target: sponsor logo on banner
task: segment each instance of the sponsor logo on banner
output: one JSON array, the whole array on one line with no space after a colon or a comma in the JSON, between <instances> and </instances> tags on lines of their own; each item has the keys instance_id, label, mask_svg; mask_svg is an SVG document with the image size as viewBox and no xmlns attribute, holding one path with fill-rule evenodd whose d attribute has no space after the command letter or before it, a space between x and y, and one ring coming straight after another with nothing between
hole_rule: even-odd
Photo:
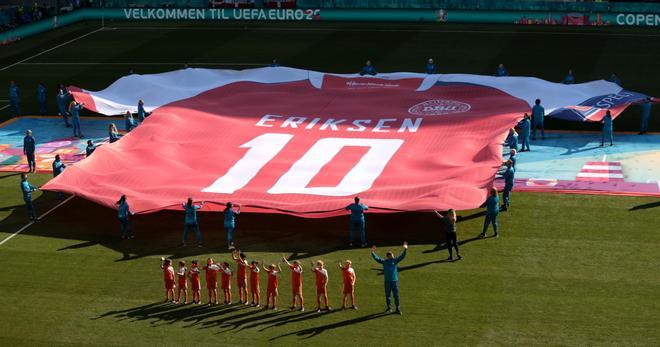
<instances>
[{"instance_id":1,"label":"sponsor logo on banner","mask_svg":"<svg viewBox=\"0 0 660 347\"><path fill-rule=\"evenodd\" d=\"M451 114L459 113L463 113L468 111L472 108L469 104L457 101L436 99L437 100L429 100L415 105L411 107L408 111L410 114L424 116L433 116Z\"/></svg>"}]
</instances>

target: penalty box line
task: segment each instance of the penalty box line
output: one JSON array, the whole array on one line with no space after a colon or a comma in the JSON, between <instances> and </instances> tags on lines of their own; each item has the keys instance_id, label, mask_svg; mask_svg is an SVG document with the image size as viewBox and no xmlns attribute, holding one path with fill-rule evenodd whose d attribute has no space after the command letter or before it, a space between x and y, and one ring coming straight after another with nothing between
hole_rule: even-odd
<instances>
[{"instance_id":1,"label":"penalty box line","mask_svg":"<svg viewBox=\"0 0 660 347\"><path fill-rule=\"evenodd\" d=\"M34 224L35 224L35 221L31 221L17 231L0 242L0 246L19 234ZM53 211L63 205L75 197L72 195L67 198L46 212L40 216L39 215L38 220L41 220Z\"/></svg>"}]
</instances>

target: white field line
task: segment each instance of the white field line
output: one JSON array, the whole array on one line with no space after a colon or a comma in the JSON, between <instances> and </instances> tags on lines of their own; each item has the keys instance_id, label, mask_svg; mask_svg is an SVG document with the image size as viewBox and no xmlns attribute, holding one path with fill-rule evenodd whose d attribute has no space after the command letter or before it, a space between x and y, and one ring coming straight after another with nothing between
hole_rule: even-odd
<instances>
[{"instance_id":1,"label":"white field line","mask_svg":"<svg viewBox=\"0 0 660 347\"><path fill-rule=\"evenodd\" d=\"M461 33L490 34L526 34L551 35L603 36L646 37L660 37L660 34L632 34L604 32L564 32L542 31L510 31L500 30L496 31L490 30L456 30L430 29L373 29L341 28L337 27L315 28L302 27L292 28L264 27L251 27L247 26L241 27L175 27L157 26L153 27L143 26L134 27L126 26L124 27L112 27L111 30L178 30L219 31L244 31L248 30L253 31L319 31L323 32L330 31L363 32L397 32L430 33L448 33L446 34Z\"/></svg>"},{"instance_id":2,"label":"white field line","mask_svg":"<svg viewBox=\"0 0 660 347\"><path fill-rule=\"evenodd\" d=\"M5 243L31 226L36 222L32 221L26 225L21 228L17 231L0 242L0 246ZM38 219L42 219L50 213L64 204L71 200L74 196L72 195L67 198L40 216L39 215Z\"/></svg>"},{"instance_id":3,"label":"white field line","mask_svg":"<svg viewBox=\"0 0 660 347\"><path fill-rule=\"evenodd\" d=\"M0 107L0 111L5 109L9 107L10 107L9 103L8 105L6 105L2 107Z\"/></svg>"},{"instance_id":4,"label":"white field line","mask_svg":"<svg viewBox=\"0 0 660 347\"><path fill-rule=\"evenodd\" d=\"M3 71L32 59L61 47L78 40L105 29L99 28L92 31L55 46L24 59L17 62L4 67L0 69L0 71Z\"/></svg>"}]
</instances>

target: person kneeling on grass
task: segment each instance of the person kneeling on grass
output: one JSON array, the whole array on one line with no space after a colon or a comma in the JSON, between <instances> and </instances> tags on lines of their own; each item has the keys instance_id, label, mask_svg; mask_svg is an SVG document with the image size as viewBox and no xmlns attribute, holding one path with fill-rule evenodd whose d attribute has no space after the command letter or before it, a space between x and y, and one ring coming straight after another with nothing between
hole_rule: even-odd
<instances>
[{"instance_id":1,"label":"person kneeling on grass","mask_svg":"<svg viewBox=\"0 0 660 347\"><path fill-rule=\"evenodd\" d=\"M355 304L354 286L356 279L355 271L352 267L352 263L348 258L345 262L345 266L342 265L342 261L340 259L338 265L341 270L343 274L343 284L342 299L342 303L341 310L345 309L345 307L347 296L350 296L351 300L351 308L357 311L357 307Z\"/></svg>"},{"instance_id":2,"label":"person kneeling on grass","mask_svg":"<svg viewBox=\"0 0 660 347\"><path fill-rule=\"evenodd\" d=\"M201 301L201 290L200 271L197 260L192 260L191 264L191 268L189 272L189 276L191 284L192 294L192 304L199 304Z\"/></svg>"},{"instance_id":3,"label":"person kneeling on grass","mask_svg":"<svg viewBox=\"0 0 660 347\"><path fill-rule=\"evenodd\" d=\"M221 270L219 265L215 264L212 258L207 258L207 265L203 268L206 272L206 285L208 292L208 306L211 306L213 304L218 305L217 276L217 272Z\"/></svg>"},{"instance_id":4,"label":"person kneeling on grass","mask_svg":"<svg viewBox=\"0 0 660 347\"><path fill-rule=\"evenodd\" d=\"M267 301L265 309L268 309L270 300L272 299L272 309L277 310L276 304L277 300L278 292L278 281L279 275L282 271L280 265L270 264L267 269L264 265L263 267L266 272L268 277L267 282ZM263 262L262 260L262 264L266 264Z\"/></svg>"},{"instance_id":5,"label":"person kneeling on grass","mask_svg":"<svg viewBox=\"0 0 660 347\"><path fill-rule=\"evenodd\" d=\"M445 233L447 241L447 247L449 254L448 260L453 260L452 247L454 247L456 251L457 257L460 261L461 258L457 242L457 238L456 227L457 217L454 209L449 209L444 216L437 211L434 211L436 215L440 218L445 225Z\"/></svg>"},{"instance_id":6,"label":"person kneeling on grass","mask_svg":"<svg viewBox=\"0 0 660 347\"><path fill-rule=\"evenodd\" d=\"M288 261L284 255L282 258L286 265L290 267L291 273L292 301L290 309L295 311L296 307L296 299L298 299L300 303L300 311L303 312L304 310L304 301L302 291L302 275L303 269L299 261L295 260L293 264Z\"/></svg>"},{"instance_id":7,"label":"person kneeling on grass","mask_svg":"<svg viewBox=\"0 0 660 347\"><path fill-rule=\"evenodd\" d=\"M383 265L383 269L385 289L386 303L387 304L385 312L391 312L391 306L390 295L393 294L396 307L396 313L400 315L402 314L400 309L398 281L398 265L405 257L407 253L408 245L406 241L403 244L404 251L399 257L395 257L394 253L390 251L387 252L385 260L375 254L376 248L375 244L371 249L371 257L377 262Z\"/></svg>"},{"instance_id":8,"label":"person kneeling on grass","mask_svg":"<svg viewBox=\"0 0 660 347\"><path fill-rule=\"evenodd\" d=\"M172 301L170 302L175 303L174 294L175 283L174 274L175 276L174 270L171 259L166 259L163 257L161 257L161 268L163 271L164 277L165 291L166 297L164 302Z\"/></svg>"},{"instance_id":9,"label":"person kneeling on grass","mask_svg":"<svg viewBox=\"0 0 660 347\"><path fill-rule=\"evenodd\" d=\"M183 259L179 263L179 268L177 272L177 283L178 285L177 298L175 303L178 304L182 301L180 301L182 290L184 294L184 300L183 304L187 304L188 298L188 289L186 273L188 269L185 267L186 263Z\"/></svg>"},{"instance_id":10,"label":"person kneeling on grass","mask_svg":"<svg viewBox=\"0 0 660 347\"><path fill-rule=\"evenodd\" d=\"M324 266L324 262L321 260L317 260L316 267L313 261L311 271L315 273L316 280L317 306L317 312L321 312L321 297L323 298L326 312L331 310L328 304L328 294L327 289L328 277L328 273Z\"/></svg>"}]
</instances>

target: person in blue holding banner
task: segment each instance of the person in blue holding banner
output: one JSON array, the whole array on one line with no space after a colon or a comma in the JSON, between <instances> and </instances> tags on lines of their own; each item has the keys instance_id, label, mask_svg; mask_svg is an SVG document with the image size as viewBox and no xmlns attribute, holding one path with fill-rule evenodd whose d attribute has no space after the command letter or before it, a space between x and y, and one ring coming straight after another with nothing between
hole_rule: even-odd
<instances>
[{"instance_id":1,"label":"person in blue holding banner","mask_svg":"<svg viewBox=\"0 0 660 347\"><path fill-rule=\"evenodd\" d=\"M185 216L184 229L182 239L182 246L185 248L189 229L193 229L195 233L195 237L198 245L198 247L202 247L202 237L197 218L197 211L203 207L204 203L203 201L198 205L193 204L192 198L188 198L187 202L182 205L185 211Z\"/></svg>"},{"instance_id":2,"label":"person in blue holding banner","mask_svg":"<svg viewBox=\"0 0 660 347\"><path fill-rule=\"evenodd\" d=\"M567 74L562 82L562 84L569 85L574 84L574 78L573 74L572 69L569 69Z\"/></svg>"},{"instance_id":3,"label":"person in blue holding banner","mask_svg":"<svg viewBox=\"0 0 660 347\"><path fill-rule=\"evenodd\" d=\"M88 157L95 151L96 147L93 143L92 140L88 140L87 143L86 150L85 148L86 153L86 157Z\"/></svg>"},{"instance_id":4,"label":"person in blue holding banner","mask_svg":"<svg viewBox=\"0 0 660 347\"><path fill-rule=\"evenodd\" d=\"M497 189L493 187L490 191L490 193L486 201L486 214L482 232L478 237L482 238L486 237L488 227L492 224L494 232L494 237L498 237L498 216L500 211L499 206L499 198Z\"/></svg>"},{"instance_id":5,"label":"person in blue holding banner","mask_svg":"<svg viewBox=\"0 0 660 347\"><path fill-rule=\"evenodd\" d=\"M121 137L122 136L119 132L115 124L114 123L110 123L108 127L109 143L113 143L119 140Z\"/></svg>"},{"instance_id":6,"label":"person in blue holding banner","mask_svg":"<svg viewBox=\"0 0 660 347\"><path fill-rule=\"evenodd\" d=\"M36 212L32 202L32 192L33 192L39 189L35 186L32 186L28 181L27 174L23 173L21 175L21 188L23 195L24 203L25 201L29 220L33 221L37 220L36 216Z\"/></svg>"},{"instance_id":7,"label":"person in blue holding banner","mask_svg":"<svg viewBox=\"0 0 660 347\"><path fill-rule=\"evenodd\" d=\"M610 77L606 80L608 81L616 84L620 86L621 86L621 81L617 74L616 73L612 73Z\"/></svg>"},{"instance_id":8,"label":"person in blue holding banner","mask_svg":"<svg viewBox=\"0 0 660 347\"><path fill-rule=\"evenodd\" d=\"M128 132L137 127L137 124L134 119L130 111L127 111L125 114L125 131Z\"/></svg>"},{"instance_id":9,"label":"person in blue holding banner","mask_svg":"<svg viewBox=\"0 0 660 347\"><path fill-rule=\"evenodd\" d=\"M9 87L9 98L10 104L14 112L14 115L17 116L20 114L20 91L18 86L16 82L15 81L11 81Z\"/></svg>"},{"instance_id":10,"label":"person in blue holding banner","mask_svg":"<svg viewBox=\"0 0 660 347\"><path fill-rule=\"evenodd\" d=\"M606 139L609 139L610 142L610 146L613 146L613 122L610 110L607 110L605 115L602 121L603 126L602 131L601 143L600 147L603 147Z\"/></svg>"},{"instance_id":11,"label":"person in blue holding banner","mask_svg":"<svg viewBox=\"0 0 660 347\"><path fill-rule=\"evenodd\" d=\"M532 122L533 126L532 135L532 139L536 141L536 132L537 128L540 128L542 139L545 139L544 128L544 123L545 111L541 104L541 100L536 98L535 104L532 108Z\"/></svg>"},{"instance_id":12,"label":"person in blue holding banner","mask_svg":"<svg viewBox=\"0 0 660 347\"><path fill-rule=\"evenodd\" d=\"M63 172L63 171L66 167L62 161L61 162L61 158L59 154L55 155L55 159L52 164L53 177L56 177ZM57 195L58 199L62 200L64 198L64 194L62 192L58 192Z\"/></svg>"},{"instance_id":13,"label":"person in blue holding banner","mask_svg":"<svg viewBox=\"0 0 660 347\"><path fill-rule=\"evenodd\" d=\"M514 148L510 149L510 155L508 161L509 159L512 163L512 166L515 170L517 159L517 152ZM506 165L506 162L504 162L504 165Z\"/></svg>"},{"instance_id":14,"label":"person in blue holding banner","mask_svg":"<svg viewBox=\"0 0 660 347\"><path fill-rule=\"evenodd\" d=\"M510 195L513 188L514 187L515 169L513 166L513 160L507 160L506 165L506 170L503 175L504 181L505 179L505 184L503 192L503 198L504 202L501 209L503 211L507 211L510 206Z\"/></svg>"},{"instance_id":15,"label":"person in blue holding banner","mask_svg":"<svg viewBox=\"0 0 660 347\"><path fill-rule=\"evenodd\" d=\"M39 83L37 87L37 98L39 107L39 111L42 115L47 113L46 98L46 90L45 86L41 83Z\"/></svg>"},{"instance_id":16,"label":"person in blue holding banner","mask_svg":"<svg viewBox=\"0 0 660 347\"><path fill-rule=\"evenodd\" d=\"M505 77L509 75L508 71L503 64L499 64L499 65L496 71L495 76L500 77Z\"/></svg>"},{"instance_id":17,"label":"person in blue holding banner","mask_svg":"<svg viewBox=\"0 0 660 347\"><path fill-rule=\"evenodd\" d=\"M376 69L375 68L372 64L370 60L367 60L364 67L362 69L359 74L362 76L367 75L375 76L377 73Z\"/></svg>"},{"instance_id":18,"label":"person in blue holding banner","mask_svg":"<svg viewBox=\"0 0 660 347\"><path fill-rule=\"evenodd\" d=\"M426 74L436 74L437 70L436 66L432 58L429 58L427 62L425 70L426 72Z\"/></svg>"},{"instance_id":19,"label":"person in blue holding banner","mask_svg":"<svg viewBox=\"0 0 660 347\"><path fill-rule=\"evenodd\" d=\"M118 207L118 218L120 222L120 227L121 233L120 235L121 239L132 239L135 237L132 233L132 227L128 217L133 214L132 213L128 204L126 200L126 196L122 195L116 203Z\"/></svg>"},{"instance_id":20,"label":"person in blue holding banner","mask_svg":"<svg viewBox=\"0 0 660 347\"><path fill-rule=\"evenodd\" d=\"M518 123L518 127L522 128L521 129L521 148L520 152L530 151L530 145L529 147L530 137L531 123L529 115L525 112L523 119Z\"/></svg>"},{"instance_id":21,"label":"person in blue holding banner","mask_svg":"<svg viewBox=\"0 0 660 347\"><path fill-rule=\"evenodd\" d=\"M376 253L376 245L372 246L371 251L371 255L374 260L383 266L384 283L386 300L386 308L385 312L391 312L391 296L393 293L396 309L396 313L400 315L402 314L400 307L398 281L398 264L406 257L408 246L407 241L402 244L404 249L400 256L396 257L392 251L387 251L385 259L380 258Z\"/></svg>"},{"instance_id":22,"label":"person in blue holding banner","mask_svg":"<svg viewBox=\"0 0 660 347\"><path fill-rule=\"evenodd\" d=\"M32 134L32 130L26 130L24 140L23 147L23 151L26 156L29 168L28 172L33 174L36 170L36 162L35 157L36 145L36 141Z\"/></svg>"},{"instance_id":23,"label":"person in blue holding banner","mask_svg":"<svg viewBox=\"0 0 660 347\"><path fill-rule=\"evenodd\" d=\"M642 106L641 123L639 135L643 135L647 133L648 129L648 125L650 117L651 109L651 103L652 99L651 97L647 97L643 103Z\"/></svg>"},{"instance_id":24,"label":"person in blue holding banner","mask_svg":"<svg viewBox=\"0 0 660 347\"><path fill-rule=\"evenodd\" d=\"M236 227L235 222L235 217L240 214L240 205L235 212L233 209L233 204L230 202L228 202L224 211L224 227L226 231L227 235L227 242L229 250L234 249L233 236Z\"/></svg>"},{"instance_id":25,"label":"person in blue holding banner","mask_svg":"<svg viewBox=\"0 0 660 347\"><path fill-rule=\"evenodd\" d=\"M81 130L80 120L80 116L79 114L82 109L84 105L84 103L79 103L75 101L73 101L70 105L69 111L70 111L73 128L74 137L77 137L82 138L83 136Z\"/></svg>"},{"instance_id":26,"label":"person in blue holding banner","mask_svg":"<svg viewBox=\"0 0 660 347\"><path fill-rule=\"evenodd\" d=\"M507 139L507 143L510 149L515 149L517 152L518 148L518 135L514 128L511 128Z\"/></svg>"},{"instance_id":27,"label":"person in blue holding banner","mask_svg":"<svg viewBox=\"0 0 660 347\"><path fill-rule=\"evenodd\" d=\"M273 67L279 67L280 65L277 59L273 58L270 65L268 66Z\"/></svg>"},{"instance_id":28,"label":"person in blue holding banner","mask_svg":"<svg viewBox=\"0 0 660 347\"><path fill-rule=\"evenodd\" d=\"M138 122L140 123L144 122L145 118L149 116L149 115L144 108L144 102L141 98L138 103Z\"/></svg>"},{"instance_id":29,"label":"person in blue holding banner","mask_svg":"<svg viewBox=\"0 0 660 347\"><path fill-rule=\"evenodd\" d=\"M58 92L56 98L57 105L58 107L59 113L63 118L65 125L67 128L71 127L68 117L69 117L69 113L66 107L69 95L67 91L64 87L61 87Z\"/></svg>"},{"instance_id":30,"label":"person in blue holding banner","mask_svg":"<svg viewBox=\"0 0 660 347\"><path fill-rule=\"evenodd\" d=\"M360 198L356 196L354 199L354 203L347 205L345 209L351 212L350 220L349 239L349 246L352 247L353 246L354 234L356 230L360 233L361 244L362 248L367 246L366 240L365 225L365 220L364 211L368 210L368 206L360 203Z\"/></svg>"}]
</instances>

